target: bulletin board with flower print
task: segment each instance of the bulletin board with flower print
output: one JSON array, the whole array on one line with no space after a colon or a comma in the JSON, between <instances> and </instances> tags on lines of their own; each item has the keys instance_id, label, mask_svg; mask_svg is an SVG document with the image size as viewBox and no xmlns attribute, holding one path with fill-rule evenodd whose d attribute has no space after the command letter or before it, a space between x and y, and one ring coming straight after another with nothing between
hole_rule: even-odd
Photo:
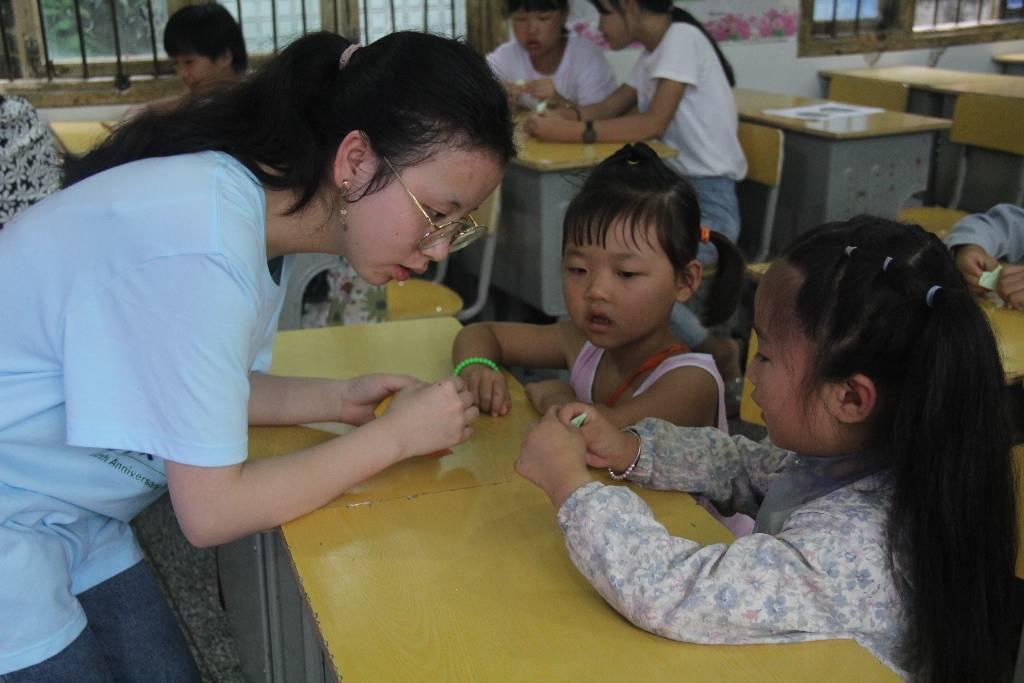
<instances>
[{"instance_id":1,"label":"bulletin board with flower print","mask_svg":"<svg viewBox=\"0 0 1024 683\"><path fill-rule=\"evenodd\" d=\"M711 35L719 42L754 42L788 40L796 36L799 26L799 0L679 0L676 4L690 12L703 23ZM600 45L604 44L603 38L597 29L597 12L587 0L570 0L570 29L590 38Z\"/></svg>"}]
</instances>

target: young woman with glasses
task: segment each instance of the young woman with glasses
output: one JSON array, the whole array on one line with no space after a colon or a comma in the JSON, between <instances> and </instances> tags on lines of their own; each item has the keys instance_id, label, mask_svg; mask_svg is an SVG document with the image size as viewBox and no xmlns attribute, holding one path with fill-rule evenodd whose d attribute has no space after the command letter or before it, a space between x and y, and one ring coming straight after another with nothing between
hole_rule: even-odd
<instances>
[{"instance_id":1,"label":"young woman with glasses","mask_svg":"<svg viewBox=\"0 0 1024 683\"><path fill-rule=\"evenodd\" d=\"M466 438L478 411L460 379L425 385L406 375L373 375L342 381L276 377L265 374L289 268L288 254L313 251L344 255L371 284L407 278L480 234L470 214L497 186L513 148L507 97L482 58L456 40L398 32L357 50L336 34L314 34L299 39L247 80L170 113L147 113L117 129L107 142L68 170L67 187L26 211L0 233L0 469L0 608L11 616L0 637L0 677L5 681L79 679L88 671L98 680L150 680L154 661L167 680L196 680L199 673L134 539L128 522L168 488L182 531L198 547L219 544L274 526L318 508L361 480L404 458L450 446ZM247 426L308 423L325 420L348 422L359 428L324 444L272 460L246 462ZM374 420L373 407L394 391L398 393L385 415Z\"/></svg>"}]
</instances>

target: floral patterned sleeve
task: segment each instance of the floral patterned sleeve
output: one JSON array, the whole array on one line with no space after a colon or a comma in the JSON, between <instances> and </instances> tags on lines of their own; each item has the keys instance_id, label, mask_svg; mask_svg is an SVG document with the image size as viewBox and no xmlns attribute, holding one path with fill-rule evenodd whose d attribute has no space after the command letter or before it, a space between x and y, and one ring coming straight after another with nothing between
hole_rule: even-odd
<instances>
[{"instance_id":1,"label":"floral patterned sleeve","mask_svg":"<svg viewBox=\"0 0 1024 683\"><path fill-rule=\"evenodd\" d=\"M681 641L718 644L787 642L836 638L853 638L901 675L897 646L902 637L902 607L892 579L885 540L886 493L872 476L806 503L789 515L778 534L755 533L728 544L705 545L671 534L656 520L646 503L626 487L591 483L577 489L559 509L558 520L572 561L609 603L634 624L653 633ZM741 438L731 438L713 429L680 429L655 420L645 420L638 428L642 436L641 457L633 478L651 488L697 490L715 501L730 501L740 510L756 512L756 504L773 475L791 454Z\"/></svg>"},{"instance_id":2,"label":"floral patterned sleeve","mask_svg":"<svg viewBox=\"0 0 1024 683\"><path fill-rule=\"evenodd\" d=\"M718 429L709 427L695 428L679 427L663 420L648 418L637 424L636 429L641 437L640 457L630 479L646 487L661 490L676 490L703 495L724 513L741 512L755 518L765 491L777 474L796 455L767 443L755 442L741 436L730 436Z\"/></svg>"}]
</instances>

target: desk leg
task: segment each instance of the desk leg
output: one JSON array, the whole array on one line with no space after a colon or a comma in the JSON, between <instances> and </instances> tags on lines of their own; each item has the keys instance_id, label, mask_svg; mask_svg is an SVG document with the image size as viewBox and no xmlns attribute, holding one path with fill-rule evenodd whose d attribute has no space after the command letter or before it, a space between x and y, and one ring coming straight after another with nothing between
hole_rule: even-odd
<instances>
[{"instance_id":1,"label":"desk leg","mask_svg":"<svg viewBox=\"0 0 1024 683\"><path fill-rule=\"evenodd\" d=\"M787 132L782 183L780 189L773 242L773 254L783 250L792 238L824 222L844 220L863 213L892 219L914 194L927 188L933 134L929 132L847 140L836 140Z\"/></svg>"},{"instance_id":2,"label":"desk leg","mask_svg":"<svg viewBox=\"0 0 1024 683\"><path fill-rule=\"evenodd\" d=\"M538 171L513 164L507 169L502 186L502 210L497 249L492 278L493 285L551 316L564 315L565 309L561 284L561 249L562 225L567 206L582 185L585 175L578 171Z\"/></svg>"},{"instance_id":3,"label":"desk leg","mask_svg":"<svg viewBox=\"0 0 1024 683\"><path fill-rule=\"evenodd\" d=\"M264 683L333 683L337 680L324 655L316 628L299 590L286 546L278 530L253 535L219 547L217 551L218 570L226 609L245 676L248 681Z\"/></svg>"}]
</instances>

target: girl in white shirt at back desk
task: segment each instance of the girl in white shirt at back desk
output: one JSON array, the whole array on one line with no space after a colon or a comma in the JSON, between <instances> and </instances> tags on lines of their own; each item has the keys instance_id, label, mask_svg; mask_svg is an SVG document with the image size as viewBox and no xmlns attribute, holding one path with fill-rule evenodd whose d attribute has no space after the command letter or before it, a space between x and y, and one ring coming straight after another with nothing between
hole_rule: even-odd
<instances>
[{"instance_id":1,"label":"girl in white shirt at back desk","mask_svg":"<svg viewBox=\"0 0 1024 683\"><path fill-rule=\"evenodd\" d=\"M616 89L616 80L601 48L586 38L566 31L565 26L568 15L568 0L506 0L505 9L514 38L498 47L486 57L493 71L504 84L514 102L522 108L535 109L541 101L549 107L576 107L594 104L607 98Z\"/></svg>"}]
</instances>

